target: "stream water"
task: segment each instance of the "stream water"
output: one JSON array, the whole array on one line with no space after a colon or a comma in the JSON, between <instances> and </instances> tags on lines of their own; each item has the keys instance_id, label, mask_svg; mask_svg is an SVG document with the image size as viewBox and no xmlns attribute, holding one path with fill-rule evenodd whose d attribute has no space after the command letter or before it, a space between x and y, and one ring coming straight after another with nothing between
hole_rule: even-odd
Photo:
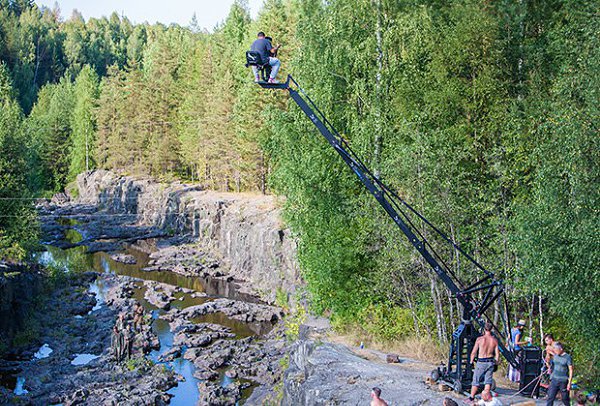
<instances>
[{"instance_id":1,"label":"stream water","mask_svg":"<svg viewBox=\"0 0 600 406\"><path fill-rule=\"evenodd\" d=\"M160 341L160 349L151 352L147 357L159 364L159 356L169 350L173 344L174 334L170 331L168 322L158 317L165 312L154 306L144 299L145 288L143 281L150 280L205 293L206 297L192 297L192 294L177 293L171 306L179 309L203 303L221 297L246 301L256 302L256 298L238 292L235 285L226 281L207 278L181 276L172 272L148 271L141 270L148 264L149 254L131 247L124 251L136 259L136 264L126 264L114 261L106 252L87 253L85 245L65 250L48 245L46 251L38 253L37 259L41 264L53 266L66 271L86 271L93 270L100 273L109 273L128 276L138 279L133 297L140 302L146 311L152 315L152 327ZM198 384L199 380L194 377L194 364L181 356L166 365L186 379L167 392L173 396L171 400L171 405L188 405L197 403L199 395ZM231 319L220 312L195 318L192 323L214 323L229 327L237 338L266 334L272 326L268 324L250 324ZM95 293L97 302L92 312L104 305L107 288L103 285L103 278L97 278L90 286L89 291ZM82 240L85 230L79 229L77 223L68 223L72 228L65 233L66 239L74 243ZM96 354L78 354L77 362L89 362ZM232 382L223 369L220 373L221 385L225 386ZM244 394L248 397L252 388Z\"/></svg>"}]
</instances>

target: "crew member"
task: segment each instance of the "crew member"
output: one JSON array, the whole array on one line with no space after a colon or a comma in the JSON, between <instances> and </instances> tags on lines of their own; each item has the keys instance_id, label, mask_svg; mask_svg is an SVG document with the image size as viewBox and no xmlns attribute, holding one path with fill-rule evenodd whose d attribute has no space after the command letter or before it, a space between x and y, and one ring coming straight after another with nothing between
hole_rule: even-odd
<instances>
[{"instance_id":1,"label":"crew member","mask_svg":"<svg viewBox=\"0 0 600 406\"><path fill-rule=\"evenodd\" d=\"M561 343L556 342L552 345L554 350L553 363L550 385L548 389L547 401L546 406L550 406L554 404L554 401L558 392L561 391L561 399L564 405L569 406L570 404L569 391L570 393L573 374L573 366L571 356L565 352Z\"/></svg>"},{"instance_id":2,"label":"crew member","mask_svg":"<svg viewBox=\"0 0 600 406\"><path fill-rule=\"evenodd\" d=\"M522 333L526 323L525 319L520 319L515 327L511 331L511 339L510 346L512 349L516 360L520 363L522 347L523 346L528 344L528 341L523 340L523 335ZM520 382L520 371L509 364L508 377L510 381L516 382Z\"/></svg>"},{"instance_id":3,"label":"crew member","mask_svg":"<svg viewBox=\"0 0 600 406\"><path fill-rule=\"evenodd\" d=\"M137 332L141 331L143 322L144 314L144 310L140 303L136 302L134 305L133 312L134 316L133 317L133 322L134 330Z\"/></svg>"},{"instance_id":4,"label":"crew member","mask_svg":"<svg viewBox=\"0 0 600 406\"><path fill-rule=\"evenodd\" d=\"M377 387L373 387L371 392L371 396L372 400L370 404L372 406L388 406L387 402L381 398L381 389Z\"/></svg>"},{"instance_id":5,"label":"crew member","mask_svg":"<svg viewBox=\"0 0 600 406\"><path fill-rule=\"evenodd\" d=\"M476 357L477 361L475 368L469 401L473 402L483 377L484 391L491 391L491 387L493 380L493 374L495 365L499 362L500 355L498 345L498 341L492 334L493 325L487 321L484 327L484 334L476 339L470 358L471 363L475 362Z\"/></svg>"},{"instance_id":6,"label":"crew member","mask_svg":"<svg viewBox=\"0 0 600 406\"><path fill-rule=\"evenodd\" d=\"M277 74L280 67L280 62L278 58L269 56L272 52L275 56L281 45L274 47L271 42L265 36L264 32L258 32L257 38L251 46L251 50L257 52L260 56L263 63L267 62L272 68L270 76L268 80L269 83L278 83L276 79ZM257 66L252 65L252 69L255 77L255 82L260 81L260 78Z\"/></svg>"},{"instance_id":7,"label":"crew member","mask_svg":"<svg viewBox=\"0 0 600 406\"><path fill-rule=\"evenodd\" d=\"M544 337L544 341L546 345L545 351L546 353L545 358L545 362L548 369L549 371L551 368L551 360L555 353L554 347L553 346L556 342L552 334L546 334Z\"/></svg>"},{"instance_id":8,"label":"crew member","mask_svg":"<svg viewBox=\"0 0 600 406\"><path fill-rule=\"evenodd\" d=\"M524 340L522 333L526 323L525 319L520 319L517 324L518 325L511 330L511 339L512 347L515 353L520 353L522 346L528 345L528 341Z\"/></svg>"}]
</instances>

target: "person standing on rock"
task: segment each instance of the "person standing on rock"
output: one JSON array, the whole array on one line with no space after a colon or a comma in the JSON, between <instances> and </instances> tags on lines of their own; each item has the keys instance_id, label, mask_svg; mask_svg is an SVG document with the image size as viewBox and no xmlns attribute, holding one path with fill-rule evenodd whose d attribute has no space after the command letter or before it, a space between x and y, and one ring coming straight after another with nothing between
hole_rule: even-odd
<instances>
[{"instance_id":1,"label":"person standing on rock","mask_svg":"<svg viewBox=\"0 0 600 406\"><path fill-rule=\"evenodd\" d=\"M136 302L134 306L134 311L133 309L134 315L133 320L134 330L137 332L141 331L142 327L144 314L144 310L140 303Z\"/></svg>"},{"instance_id":2,"label":"person standing on rock","mask_svg":"<svg viewBox=\"0 0 600 406\"><path fill-rule=\"evenodd\" d=\"M118 365L122 361L125 355L126 345L127 340L126 335L126 330L127 326L124 313L120 313L113 329L112 342L113 352L115 359Z\"/></svg>"},{"instance_id":3,"label":"person standing on rock","mask_svg":"<svg viewBox=\"0 0 600 406\"><path fill-rule=\"evenodd\" d=\"M380 397L381 395L381 389L377 387L374 387L371 392L371 396L372 400L370 404L372 406L388 406L387 402Z\"/></svg>"},{"instance_id":4,"label":"person standing on rock","mask_svg":"<svg viewBox=\"0 0 600 406\"><path fill-rule=\"evenodd\" d=\"M499 361L500 355L498 345L498 341L492 334L493 324L486 322L484 328L484 334L477 338L470 359L472 365L477 357L477 362L475 367L469 400L472 404L482 379L485 386L484 391L491 391L491 387L493 380L493 374L495 366Z\"/></svg>"},{"instance_id":5,"label":"person standing on rock","mask_svg":"<svg viewBox=\"0 0 600 406\"><path fill-rule=\"evenodd\" d=\"M129 360L131 357L133 345L134 333L130 325L126 325L124 330L123 331L123 345L122 358Z\"/></svg>"},{"instance_id":6,"label":"person standing on rock","mask_svg":"<svg viewBox=\"0 0 600 406\"><path fill-rule=\"evenodd\" d=\"M121 347L122 338L121 337L122 333L119 329L117 325L116 324L113 328L111 339L111 346L113 355L117 364L120 363L121 359L122 350Z\"/></svg>"}]
</instances>

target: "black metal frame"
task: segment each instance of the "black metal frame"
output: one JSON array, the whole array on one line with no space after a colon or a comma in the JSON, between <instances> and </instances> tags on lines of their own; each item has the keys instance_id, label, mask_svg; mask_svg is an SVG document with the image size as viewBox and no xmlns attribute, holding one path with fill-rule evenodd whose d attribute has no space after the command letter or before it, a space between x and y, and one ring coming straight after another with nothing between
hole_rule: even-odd
<instances>
[{"instance_id":1,"label":"black metal frame","mask_svg":"<svg viewBox=\"0 0 600 406\"><path fill-rule=\"evenodd\" d=\"M453 332L447 365L440 369L441 380L460 392L467 390L471 385L473 373L470 357L475 341L480 335L479 331L488 319L484 312L503 294L506 314L505 323L510 321L508 305L505 294L503 280L496 278L495 274L487 270L407 203L373 174L353 151L348 142L342 137L292 76L288 75L286 82L281 84L259 83L264 89L275 89L288 90L290 96L312 122L329 144L333 147L408 239L463 307L462 320L457 329ZM431 228L456 249L486 275L465 289L458 279L412 222L410 215L406 211L416 216ZM495 333L499 338L499 351L512 367L519 368L519 364L513 352L504 346L507 337L494 325ZM472 295L477 292L484 292L482 300L478 300ZM510 326L506 323L504 327L506 335Z\"/></svg>"},{"instance_id":2,"label":"black metal frame","mask_svg":"<svg viewBox=\"0 0 600 406\"><path fill-rule=\"evenodd\" d=\"M261 82L268 82L268 80L270 76L272 68L269 63L268 60L266 63L262 64L254 62L255 63L251 63L247 55L247 61L245 65L247 67L252 66L256 66L258 69L259 73L259 77L261 80ZM248 55L249 51L247 54Z\"/></svg>"}]
</instances>

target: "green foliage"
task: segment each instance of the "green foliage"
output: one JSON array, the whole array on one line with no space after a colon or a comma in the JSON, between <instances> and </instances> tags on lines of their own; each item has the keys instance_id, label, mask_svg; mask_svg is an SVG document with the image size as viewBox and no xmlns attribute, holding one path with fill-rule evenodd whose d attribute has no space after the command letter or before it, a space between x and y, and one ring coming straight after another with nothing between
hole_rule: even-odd
<instances>
[{"instance_id":1,"label":"green foliage","mask_svg":"<svg viewBox=\"0 0 600 406\"><path fill-rule=\"evenodd\" d=\"M37 190L49 190L60 191L67 182L70 163L70 151L72 147L72 119L75 102L74 95L74 85L66 78L62 78L59 83L45 86L40 92L37 101L30 114L25 121L24 127L30 138L32 147L32 162L36 172L32 183Z\"/></svg>"},{"instance_id":2,"label":"green foliage","mask_svg":"<svg viewBox=\"0 0 600 406\"><path fill-rule=\"evenodd\" d=\"M288 311L289 309L289 300L288 293L283 289L279 287L278 287L276 291L276 295L275 304L279 307L281 307L284 311Z\"/></svg>"},{"instance_id":3,"label":"green foliage","mask_svg":"<svg viewBox=\"0 0 600 406\"><path fill-rule=\"evenodd\" d=\"M358 316L358 320L363 329L371 335L390 341L405 338L417 333L413 327L413 321L409 309L384 305L372 305L360 311L362 312Z\"/></svg>"},{"instance_id":4,"label":"green foliage","mask_svg":"<svg viewBox=\"0 0 600 406\"><path fill-rule=\"evenodd\" d=\"M28 249L35 245L38 231L34 213L27 198L31 196L27 186L27 140L22 127L22 112L15 99L6 65L2 63L0 67L0 260L21 260L25 258Z\"/></svg>"},{"instance_id":5,"label":"green foliage","mask_svg":"<svg viewBox=\"0 0 600 406\"><path fill-rule=\"evenodd\" d=\"M288 314L284 320L285 329L285 333L288 340L293 341L298 338L300 327L306 320L307 315L306 310L303 306L297 306L294 313Z\"/></svg>"},{"instance_id":6,"label":"green foliage","mask_svg":"<svg viewBox=\"0 0 600 406\"><path fill-rule=\"evenodd\" d=\"M539 308L530 304L541 296L545 326L572 345L573 355L589 380L598 380L600 312L598 300L598 150L599 26L595 2L486 2L482 0L394 2L379 0L266 0L256 19L251 20L246 0L233 3L228 16L212 33L171 25L133 24L117 15L85 21L79 13L62 22L57 11L13 3L0 7L0 58L6 62L0 69L0 197L60 190L82 170L97 167L199 182L211 189L285 194L285 220L298 240L298 256L313 311L330 314L336 326L360 324L372 335L388 340L408 334L426 334L444 342L460 319L460 309L422 260L300 111L280 92L266 92L256 87L243 65L244 53L258 31L265 31L281 44L282 76L291 71L352 147L379 176L482 263L508 281L511 303L518 313L540 319ZM5 256L24 257L28 207L0 202L0 221L0 248ZM452 271L468 284L478 273L463 257L417 224ZM289 319L292 334L300 320ZM287 305L279 291L277 301Z\"/></svg>"},{"instance_id":7,"label":"green foliage","mask_svg":"<svg viewBox=\"0 0 600 406\"><path fill-rule=\"evenodd\" d=\"M145 357L141 356L142 357L135 357L128 359L125 363L126 368L130 371L138 370L142 373L148 372L154 365L153 361Z\"/></svg>"},{"instance_id":8,"label":"green foliage","mask_svg":"<svg viewBox=\"0 0 600 406\"><path fill-rule=\"evenodd\" d=\"M17 348L24 347L33 344L38 339L39 333L38 328L28 326L21 329L16 333L13 339L13 346Z\"/></svg>"},{"instance_id":9,"label":"green foliage","mask_svg":"<svg viewBox=\"0 0 600 406\"><path fill-rule=\"evenodd\" d=\"M599 98L597 89L600 84L598 64L600 41L596 34L600 27L592 6L581 4L569 4L558 12L548 35L550 46L546 51L556 65L556 73L549 87L538 86L533 90L546 93L545 100L533 100L529 106L531 114L535 114L536 127L532 129L537 140L532 152L532 158L538 162L531 175L531 190L516 207L514 245L521 254L522 264L516 272L515 278L534 291L539 286L550 300L549 305L552 315L562 322L575 350L576 359L583 363L587 376L599 376L600 342L597 332L600 325L600 275L598 271L600 239L598 232L600 221L597 211L600 202L598 191L600 176L598 171L600 143L598 136Z\"/></svg>"},{"instance_id":10,"label":"green foliage","mask_svg":"<svg viewBox=\"0 0 600 406\"><path fill-rule=\"evenodd\" d=\"M74 93L75 103L71 119L72 135L71 134L72 144L69 159L69 179L73 180L79 173L95 168L94 155L96 127L95 109L98 97L98 88L99 86L97 74L87 65L80 72L74 84Z\"/></svg>"}]
</instances>

